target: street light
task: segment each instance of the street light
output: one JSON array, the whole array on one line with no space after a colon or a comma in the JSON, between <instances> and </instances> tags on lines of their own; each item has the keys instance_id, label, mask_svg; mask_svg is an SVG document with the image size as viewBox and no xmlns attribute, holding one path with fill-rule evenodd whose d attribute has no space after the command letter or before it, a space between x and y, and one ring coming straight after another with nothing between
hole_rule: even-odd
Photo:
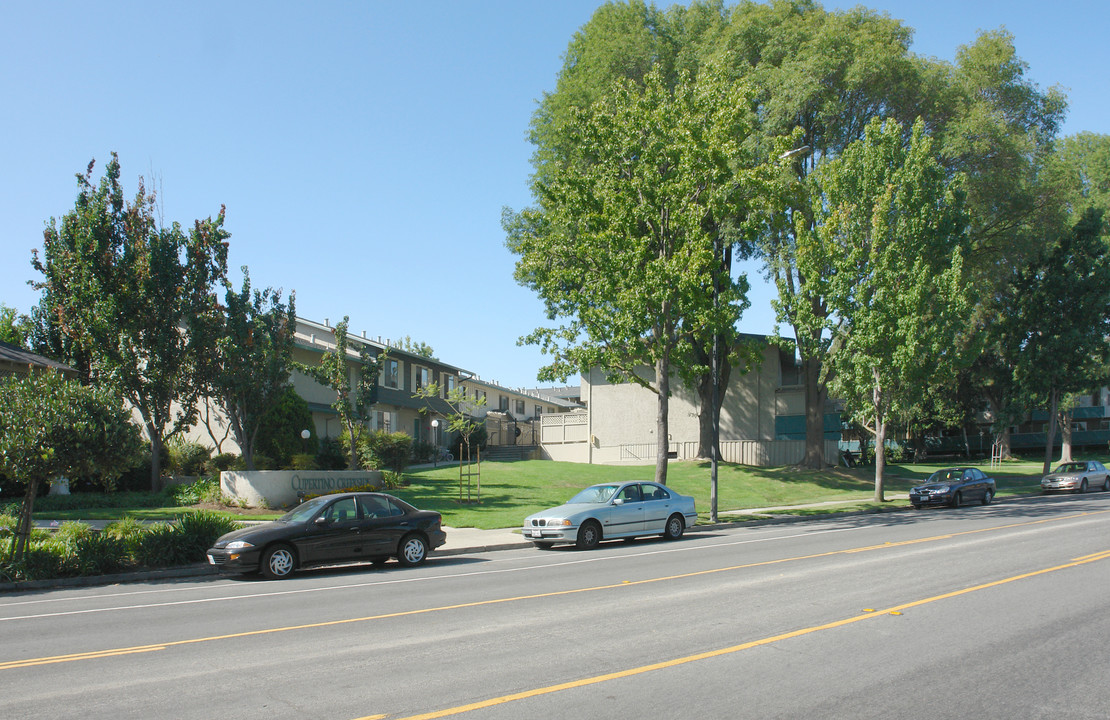
<instances>
[{"instance_id":1,"label":"street light","mask_svg":"<svg viewBox=\"0 0 1110 720\"><path fill-rule=\"evenodd\" d=\"M431 421L431 426L433 430L433 443L434 448L433 453L433 466L438 468L438 457L439 453L438 438L438 433L439 421L437 417Z\"/></svg>"},{"instance_id":2,"label":"street light","mask_svg":"<svg viewBox=\"0 0 1110 720\"><path fill-rule=\"evenodd\" d=\"M806 145L782 153L779 157L780 160L785 160L803 157L811 153L811 147Z\"/></svg>"}]
</instances>

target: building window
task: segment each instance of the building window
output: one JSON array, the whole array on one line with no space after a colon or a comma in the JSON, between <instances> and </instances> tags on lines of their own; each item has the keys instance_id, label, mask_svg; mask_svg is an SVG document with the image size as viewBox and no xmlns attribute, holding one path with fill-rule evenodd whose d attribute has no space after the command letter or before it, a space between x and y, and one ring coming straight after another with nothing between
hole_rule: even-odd
<instances>
[{"instance_id":1,"label":"building window","mask_svg":"<svg viewBox=\"0 0 1110 720\"><path fill-rule=\"evenodd\" d=\"M517 416L522 417L525 415L525 401L522 399L517 399L515 402L515 412Z\"/></svg>"},{"instance_id":2,"label":"building window","mask_svg":"<svg viewBox=\"0 0 1110 720\"><path fill-rule=\"evenodd\" d=\"M415 381L414 390L420 390L425 387L430 383L430 373L429 369L421 367L415 367Z\"/></svg>"},{"instance_id":3,"label":"building window","mask_svg":"<svg viewBox=\"0 0 1110 720\"><path fill-rule=\"evenodd\" d=\"M534 416L538 418L540 416L543 414L543 406L541 405L536 405L535 408L535 412Z\"/></svg>"},{"instance_id":4,"label":"building window","mask_svg":"<svg viewBox=\"0 0 1110 720\"><path fill-rule=\"evenodd\" d=\"M399 366L397 360L387 360L385 361L383 373L384 377L383 386L391 388L399 388Z\"/></svg>"},{"instance_id":5,"label":"building window","mask_svg":"<svg viewBox=\"0 0 1110 720\"><path fill-rule=\"evenodd\" d=\"M392 422L391 413L387 411L376 411L375 416L374 429L387 433L392 432Z\"/></svg>"},{"instance_id":6,"label":"building window","mask_svg":"<svg viewBox=\"0 0 1110 720\"><path fill-rule=\"evenodd\" d=\"M457 382L457 377L445 374L445 378L443 390L443 396L445 399L449 397L451 392L455 391Z\"/></svg>"},{"instance_id":7,"label":"building window","mask_svg":"<svg viewBox=\"0 0 1110 720\"><path fill-rule=\"evenodd\" d=\"M498 407L499 411L506 412L509 410L509 398L503 395L499 395L499 403Z\"/></svg>"}]
</instances>

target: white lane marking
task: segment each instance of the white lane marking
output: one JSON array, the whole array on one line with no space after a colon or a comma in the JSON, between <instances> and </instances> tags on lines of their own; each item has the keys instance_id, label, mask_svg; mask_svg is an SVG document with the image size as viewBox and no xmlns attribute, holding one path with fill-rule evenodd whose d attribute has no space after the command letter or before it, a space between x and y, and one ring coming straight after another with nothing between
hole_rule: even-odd
<instances>
[{"instance_id":1,"label":"white lane marking","mask_svg":"<svg viewBox=\"0 0 1110 720\"><path fill-rule=\"evenodd\" d=\"M19 616L0 617L0 622L166 607L255 599L421 582L512 573L592 563L605 562L673 553L715 549L725 547L792 539L830 533L846 532L863 528L840 528L764 538L752 538L708 545L673 547L657 550L607 556L598 556L517 567L385 580L377 580L360 583L274 591L224 596L117 606L101 608L86 608L69 611L46 612ZM4 604L0 608L53 602L87 600L147 594L161 591L136 591L136 592L36 600ZM197 588L179 588L163 592L171 592ZM234 583L227 583L219 587L232 587ZM506 558L495 562L508 562L512 560Z\"/></svg>"}]
</instances>

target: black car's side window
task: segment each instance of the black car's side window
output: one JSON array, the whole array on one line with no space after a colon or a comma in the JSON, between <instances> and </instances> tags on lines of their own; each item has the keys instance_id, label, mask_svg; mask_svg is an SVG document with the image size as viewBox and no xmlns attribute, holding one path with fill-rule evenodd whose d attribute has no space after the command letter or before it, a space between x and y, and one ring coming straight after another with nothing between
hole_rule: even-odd
<instances>
[{"instance_id":1,"label":"black car's side window","mask_svg":"<svg viewBox=\"0 0 1110 720\"><path fill-rule=\"evenodd\" d=\"M359 499L362 504L364 515L368 518L382 518L400 515L404 514L402 510L386 498L370 496Z\"/></svg>"},{"instance_id":2,"label":"black car's side window","mask_svg":"<svg viewBox=\"0 0 1110 720\"><path fill-rule=\"evenodd\" d=\"M354 498L342 498L331 505L324 511L324 518L329 524L336 523L343 523L356 520L358 517L357 509Z\"/></svg>"}]
</instances>

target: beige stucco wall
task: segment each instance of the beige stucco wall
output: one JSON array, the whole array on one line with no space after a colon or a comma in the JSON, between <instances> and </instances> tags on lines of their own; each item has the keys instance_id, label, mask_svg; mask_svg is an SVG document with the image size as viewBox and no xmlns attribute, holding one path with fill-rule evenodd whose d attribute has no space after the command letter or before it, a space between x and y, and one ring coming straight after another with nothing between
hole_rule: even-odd
<instances>
[{"instance_id":1,"label":"beige stucco wall","mask_svg":"<svg viewBox=\"0 0 1110 720\"><path fill-rule=\"evenodd\" d=\"M655 444L658 395L634 383L610 384L601 372L595 370L582 376L582 396L590 411L590 433L594 438L596 450L604 454L606 448L630 444ZM779 381L779 353L777 347L767 346L762 354L760 363L748 373L733 372L722 404L720 432L722 441L739 440L773 440L778 399L776 391ZM672 392L669 409L669 443L697 442L700 435L698 413L700 405L696 392L687 388L676 377L672 382ZM646 368L642 377L651 377Z\"/></svg>"}]
</instances>

